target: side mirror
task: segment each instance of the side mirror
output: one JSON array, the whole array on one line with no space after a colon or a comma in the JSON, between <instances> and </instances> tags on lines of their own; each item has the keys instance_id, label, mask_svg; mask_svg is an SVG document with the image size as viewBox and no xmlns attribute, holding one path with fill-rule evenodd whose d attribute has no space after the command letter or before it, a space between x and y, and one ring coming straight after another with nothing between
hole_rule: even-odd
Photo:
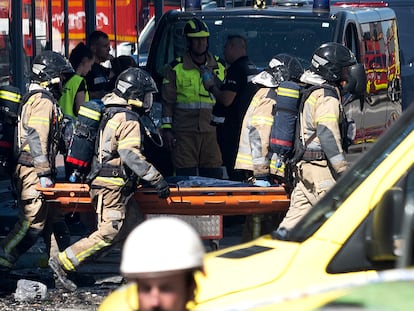
<instances>
[{"instance_id":1,"label":"side mirror","mask_svg":"<svg viewBox=\"0 0 414 311\"><path fill-rule=\"evenodd\" d=\"M407 176L405 190L406 195L404 207L404 215L402 229L402 233L401 246L400 250L401 254L397 264L397 268L405 268L414 265L414 205L414 169L411 169Z\"/></svg>"},{"instance_id":2,"label":"side mirror","mask_svg":"<svg viewBox=\"0 0 414 311\"><path fill-rule=\"evenodd\" d=\"M376 261L392 261L397 259L399 247L398 242L401 242L402 230L402 224L404 212L404 201L403 188L395 187L386 191L386 192L375 209L372 216L371 222L368 228L366 239L368 244L367 246L369 260Z\"/></svg>"}]
</instances>

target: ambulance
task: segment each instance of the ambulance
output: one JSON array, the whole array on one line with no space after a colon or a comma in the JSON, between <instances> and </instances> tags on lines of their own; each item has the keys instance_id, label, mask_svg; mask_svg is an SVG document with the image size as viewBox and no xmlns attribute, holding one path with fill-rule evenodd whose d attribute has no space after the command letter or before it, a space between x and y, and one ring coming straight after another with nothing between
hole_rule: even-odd
<instances>
[{"instance_id":1,"label":"ambulance","mask_svg":"<svg viewBox=\"0 0 414 311\"><path fill-rule=\"evenodd\" d=\"M289 233L284 240L265 235L248 243L227 248L207 254L205 261L205 275L199 275L199 288L196 310L312 310L342 293L344 289L360 284L377 283L390 277L403 279L398 271L385 272L390 268L414 266L412 254L413 247L414 183L414 107L410 106L401 117L354 165L337 183ZM412 283L413 272L406 274L406 279L411 276Z\"/></svg>"}]
</instances>

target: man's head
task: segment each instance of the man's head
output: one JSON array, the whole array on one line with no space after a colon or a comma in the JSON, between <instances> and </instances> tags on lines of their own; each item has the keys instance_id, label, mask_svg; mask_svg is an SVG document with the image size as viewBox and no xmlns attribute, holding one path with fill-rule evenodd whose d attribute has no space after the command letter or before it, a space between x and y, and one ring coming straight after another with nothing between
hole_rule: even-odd
<instances>
[{"instance_id":1,"label":"man's head","mask_svg":"<svg viewBox=\"0 0 414 311\"><path fill-rule=\"evenodd\" d=\"M38 84L44 88L52 92L56 99L60 97L62 88L62 84L66 76L74 72L73 68L69 62L65 57L58 53L53 51L43 51L34 58L32 67L31 78L32 82Z\"/></svg>"},{"instance_id":2,"label":"man's head","mask_svg":"<svg viewBox=\"0 0 414 311\"><path fill-rule=\"evenodd\" d=\"M70 62L76 72L81 75L84 76L91 70L91 67L94 61L94 57L93 53L90 48L86 46L83 42L79 42L71 52L69 59Z\"/></svg>"},{"instance_id":3,"label":"man's head","mask_svg":"<svg viewBox=\"0 0 414 311\"><path fill-rule=\"evenodd\" d=\"M151 109L153 101L153 93L158 92L155 82L152 78L147 72L142 69L135 67L130 67L119 74L119 75L115 83L115 88L114 90L115 94L125 99L131 107L139 113L142 114L149 111Z\"/></svg>"},{"instance_id":4,"label":"man's head","mask_svg":"<svg viewBox=\"0 0 414 311\"><path fill-rule=\"evenodd\" d=\"M231 64L238 59L243 56L247 56L247 44L246 40L243 36L239 35L229 35L227 38L224 48L224 57L225 61L229 64Z\"/></svg>"},{"instance_id":5,"label":"man's head","mask_svg":"<svg viewBox=\"0 0 414 311\"><path fill-rule=\"evenodd\" d=\"M196 286L193 274L196 270L202 270L205 250L199 235L192 226L177 218L171 217L158 217L144 221L131 232L124 245L120 270L128 280L137 282L138 286L139 305L141 311L150 310L186 310L185 305L194 298L194 293Z\"/></svg>"},{"instance_id":6,"label":"man's head","mask_svg":"<svg viewBox=\"0 0 414 311\"><path fill-rule=\"evenodd\" d=\"M108 35L104 32L96 30L91 33L88 38L88 45L92 51L95 57L95 62L97 63L101 63L105 61L110 59L110 41Z\"/></svg>"},{"instance_id":7,"label":"man's head","mask_svg":"<svg viewBox=\"0 0 414 311\"><path fill-rule=\"evenodd\" d=\"M190 51L197 56L202 56L207 52L208 48L208 39L210 35L207 25L203 22L196 18L191 18L186 24L184 28L184 34L187 40L187 46Z\"/></svg>"}]
</instances>

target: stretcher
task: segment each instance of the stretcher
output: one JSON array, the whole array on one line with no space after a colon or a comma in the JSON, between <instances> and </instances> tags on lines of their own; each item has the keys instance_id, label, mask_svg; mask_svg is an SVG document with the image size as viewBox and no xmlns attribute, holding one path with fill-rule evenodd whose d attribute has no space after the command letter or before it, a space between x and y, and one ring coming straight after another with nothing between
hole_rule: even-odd
<instances>
[{"instance_id":1,"label":"stretcher","mask_svg":"<svg viewBox=\"0 0 414 311\"><path fill-rule=\"evenodd\" d=\"M171 195L165 199L159 198L154 188L140 187L135 192L135 198L142 212L148 217L154 217L161 215L172 215L183 218L193 224L205 239L222 238L222 216L235 215L254 215L287 211L290 201L283 187L240 187L236 186L230 187L170 187ZM68 212L90 212L94 210L91 204L88 185L77 183L56 183L53 188L37 188L43 193L46 203L50 206L64 209Z\"/></svg>"}]
</instances>

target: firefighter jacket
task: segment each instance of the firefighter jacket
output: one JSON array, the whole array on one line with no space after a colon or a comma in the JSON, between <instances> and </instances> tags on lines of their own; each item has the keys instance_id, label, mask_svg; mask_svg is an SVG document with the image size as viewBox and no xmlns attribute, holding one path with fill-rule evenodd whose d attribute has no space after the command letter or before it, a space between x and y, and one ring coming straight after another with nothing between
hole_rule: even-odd
<instances>
[{"instance_id":1,"label":"firefighter jacket","mask_svg":"<svg viewBox=\"0 0 414 311\"><path fill-rule=\"evenodd\" d=\"M167 66L165 75L162 86L162 98L164 103L163 110L163 119L162 117L163 128L172 128L177 131L215 132L216 128L210 124L213 106L215 105L216 101L213 95L206 90L203 85L199 67L192 61L190 54L186 52L183 57L178 58ZM213 71L220 80L224 80L225 66L219 58L208 52L205 66L209 69Z\"/></svg>"},{"instance_id":2,"label":"firefighter jacket","mask_svg":"<svg viewBox=\"0 0 414 311\"><path fill-rule=\"evenodd\" d=\"M85 102L89 102L89 93L88 93L85 79L81 75L75 74L66 82L62 91L62 95L59 100L59 104L65 116L69 116L73 118L76 118L75 114L73 109L74 109L76 94L80 91L85 90Z\"/></svg>"},{"instance_id":3,"label":"firefighter jacket","mask_svg":"<svg viewBox=\"0 0 414 311\"><path fill-rule=\"evenodd\" d=\"M111 189L117 189L133 179L133 175L146 181L153 185L161 180L162 176L156 168L152 164L148 162L141 152L142 144L142 133L138 114L132 111L130 106L126 100L111 92L102 98L105 108L103 119L101 123L97 139L98 141L96 155L93 161L91 172L92 176L95 175L91 185L93 187L105 187ZM107 120L105 120L106 113L112 116Z\"/></svg>"},{"instance_id":4,"label":"firefighter jacket","mask_svg":"<svg viewBox=\"0 0 414 311\"><path fill-rule=\"evenodd\" d=\"M236 159L235 169L240 169L252 171L254 176L269 176L269 162L268 153L270 132L273 122L272 107L276 104L275 97L277 96L268 96L270 92L276 92L276 88L261 88L255 94L248 108L244 118L240 138L239 147Z\"/></svg>"},{"instance_id":5,"label":"firefighter jacket","mask_svg":"<svg viewBox=\"0 0 414 311\"><path fill-rule=\"evenodd\" d=\"M51 176L55 175L55 162L61 136L61 131L63 119L63 115L57 102L51 93L36 84L31 84L29 88L29 92L23 105L20 115L20 121L18 125L17 140L18 153L17 154L17 163L27 166L34 167L38 176Z\"/></svg>"},{"instance_id":6,"label":"firefighter jacket","mask_svg":"<svg viewBox=\"0 0 414 311\"><path fill-rule=\"evenodd\" d=\"M347 166L347 162L342 148L340 128L339 129L340 106L341 104L339 100L340 96L339 90L337 90L338 95L337 98L330 96L328 90L322 88L318 88L312 92L304 102L303 110L301 113L300 138L305 146L306 144L306 150L302 160L308 161L326 159L337 174L339 174L346 170Z\"/></svg>"}]
</instances>

